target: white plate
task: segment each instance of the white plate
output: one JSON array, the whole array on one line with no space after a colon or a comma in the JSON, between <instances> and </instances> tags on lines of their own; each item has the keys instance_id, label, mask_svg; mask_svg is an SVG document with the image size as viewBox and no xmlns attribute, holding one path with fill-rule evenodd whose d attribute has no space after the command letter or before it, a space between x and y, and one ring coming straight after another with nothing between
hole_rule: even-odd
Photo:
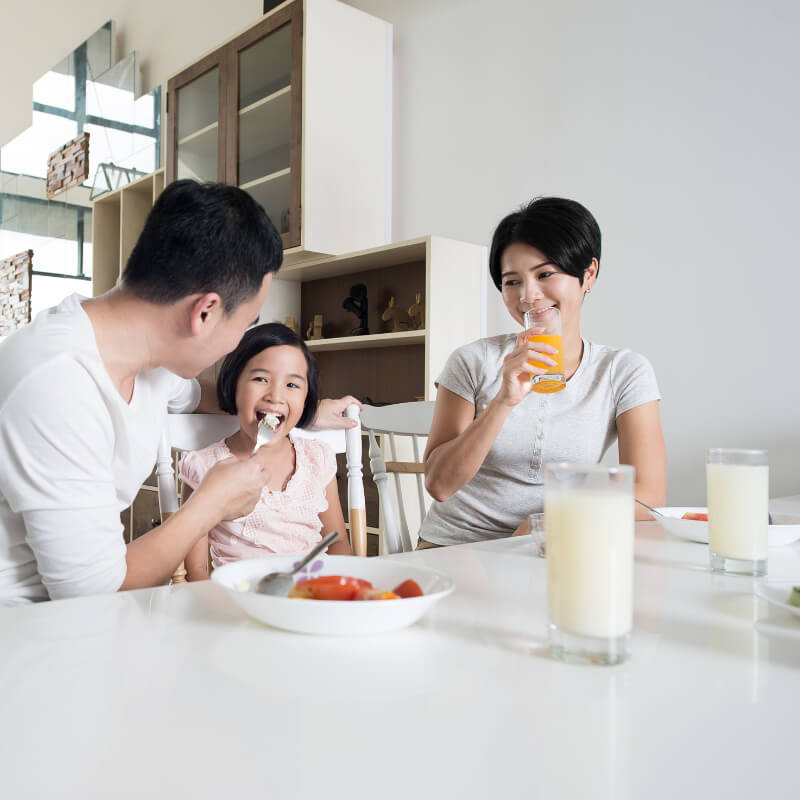
<instances>
[{"instance_id":1,"label":"white plate","mask_svg":"<svg viewBox=\"0 0 800 800\"><path fill-rule=\"evenodd\" d=\"M793 585L800 585L800 580L793 582L762 582L758 584L755 589L755 594L770 603L794 614L800 616L800 607L792 605L787 602L791 592Z\"/></svg>"},{"instance_id":2,"label":"white plate","mask_svg":"<svg viewBox=\"0 0 800 800\"><path fill-rule=\"evenodd\" d=\"M249 615L272 626L296 632L329 635L359 635L377 633L405 627L417 621L435 604L454 589L454 581L447 576L425 568L404 564L401 560L323 555L295 576L295 581L325 575L343 575L368 580L377 588L390 590L405 580L412 579L418 583L424 594L420 597L377 601L320 601L268 596L240 590L241 584L252 582L270 572L289 569L298 561L298 555L244 560L225 565L212 571L211 580L227 590L235 602Z\"/></svg>"},{"instance_id":3,"label":"white plate","mask_svg":"<svg viewBox=\"0 0 800 800\"><path fill-rule=\"evenodd\" d=\"M708 522L680 519L684 513L707 513L707 507L665 507L656 509L662 513L664 517L655 517L665 530L677 537L696 542L708 544ZM772 514L773 524L769 525L768 532L768 546L773 547L786 546L800 539L800 516L785 514Z\"/></svg>"}]
</instances>

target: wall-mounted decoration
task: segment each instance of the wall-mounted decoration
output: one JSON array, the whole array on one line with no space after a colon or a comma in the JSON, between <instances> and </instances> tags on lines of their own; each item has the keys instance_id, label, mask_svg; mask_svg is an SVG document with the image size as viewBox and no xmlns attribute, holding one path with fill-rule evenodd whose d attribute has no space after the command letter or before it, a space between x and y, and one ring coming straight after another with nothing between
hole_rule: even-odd
<instances>
[{"instance_id":1,"label":"wall-mounted decoration","mask_svg":"<svg viewBox=\"0 0 800 800\"><path fill-rule=\"evenodd\" d=\"M410 329L411 325L411 320L407 311L395 306L395 297L393 296L389 299L389 304L382 316L383 321L393 321L393 332L399 332L403 330L402 325L405 325L405 330Z\"/></svg>"},{"instance_id":2,"label":"wall-mounted decoration","mask_svg":"<svg viewBox=\"0 0 800 800\"><path fill-rule=\"evenodd\" d=\"M351 330L351 335L369 335L368 318L368 307L367 288L364 283L358 283L350 287L350 295L342 302L342 308L356 315L359 321L359 326Z\"/></svg>"},{"instance_id":3,"label":"wall-mounted decoration","mask_svg":"<svg viewBox=\"0 0 800 800\"><path fill-rule=\"evenodd\" d=\"M89 176L89 132L83 132L58 150L50 154L48 161L46 195L48 199L52 198L55 194L71 187L81 185Z\"/></svg>"},{"instance_id":4,"label":"wall-mounted decoration","mask_svg":"<svg viewBox=\"0 0 800 800\"><path fill-rule=\"evenodd\" d=\"M31 318L31 281L33 250L27 250L0 261L0 337L6 336L14 330L30 322Z\"/></svg>"},{"instance_id":5,"label":"wall-mounted decoration","mask_svg":"<svg viewBox=\"0 0 800 800\"><path fill-rule=\"evenodd\" d=\"M408 310L408 314L412 321L412 325L416 330L423 329L425 325L424 316L425 305L422 301L422 293L418 292L416 295L416 301Z\"/></svg>"},{"instance_id":6,"label":"wall-mounted decoration","mask_svg":"<svg viewBox=\"0 0 800 800\"><path fill-rule=\"evenodd\" d=\"M309 325L306 331L306 340L317 340L322 339L323 315L321 314L314 314L313 320Z\"/></svg>"}]
</instances>

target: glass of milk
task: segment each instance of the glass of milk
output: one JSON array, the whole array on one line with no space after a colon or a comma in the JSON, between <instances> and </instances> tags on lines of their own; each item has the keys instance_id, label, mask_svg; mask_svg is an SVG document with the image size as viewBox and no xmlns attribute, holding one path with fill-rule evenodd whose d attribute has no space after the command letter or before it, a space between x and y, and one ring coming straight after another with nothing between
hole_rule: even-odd
<instances>
[{"instance_id":1,"label":"glass of milk","mask_svg":"<svg viewBox=\"0 0 800 800\"><path fill-rule=\"evenodd\" d=\"M546 527L550 651L553 656L566 661L607 665L621 663L629 659L633 614L634 505L633 494L634 468L630 466L581 465L556 463L545 466L544 504Z\"/></svg>"},{"instance_id":2,"label":"glass of milk","mask_svg":"<svg viewBox=\"0 0 800 800\"><path fill-rule=\"evenodd\" d=\"M769 478L767 450L709 449L706 468L709 542L711 569L716 572L756 576L767 575Z\"/></svg>"}]
</instances>

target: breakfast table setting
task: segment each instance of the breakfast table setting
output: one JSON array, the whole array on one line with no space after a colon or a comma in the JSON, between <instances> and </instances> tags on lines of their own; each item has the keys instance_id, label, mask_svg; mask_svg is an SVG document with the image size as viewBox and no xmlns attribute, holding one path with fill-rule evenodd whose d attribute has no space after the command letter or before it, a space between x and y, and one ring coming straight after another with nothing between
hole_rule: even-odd
<instances>
[{"instance_id":1,"label":"breakfast table setting","mask_svg":"<svg viewBox=\"0 0 800 800\"><path fill-rule=\"evenodd\" d=\"M709 546L669 533L656 520L635 524L633 615L630 657L615 667L568 663L552 656L548 639L548 559L539 557L532 535L363 559L383 582L413 575L436 597L406 622L385 616L387 630L342 629L302 633L260 621L237 601L236 588L215 580L0 609L0 760L5 798L230 796L516 797L689 798L775 796L791 792L796 782L796 709L800 691L800 610L782 601L800 577L800 541L769 548L768 574L762 578L720 574L709 569ZM770 510L800 514L800 496L771 501ZM310 608L314 601L280 599Z\"/></svg>"}]
</instances>

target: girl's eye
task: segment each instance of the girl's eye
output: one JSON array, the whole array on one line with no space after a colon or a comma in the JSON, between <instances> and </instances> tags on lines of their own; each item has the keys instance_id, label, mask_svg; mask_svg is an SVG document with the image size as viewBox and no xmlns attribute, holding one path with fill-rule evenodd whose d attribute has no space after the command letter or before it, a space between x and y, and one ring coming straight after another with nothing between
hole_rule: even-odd
<instances>
[{"instance_id":1,"label":"girl's eye","mask_svg":"<svg viewBox=\"0 0 800 800\"><path fill-rule=\"evenodd\" d=\"M264 377L259 376L252 379L256 382L262 382L266 383L267 381L268 380Z\"/></svg>"},{"instance_id":2,"label":"girl's eye","mask_svg":"<svg viewBox=\"0 0 800 800\"><path fill-rule=\"evenodd\" d=\"M542 279L547 278L551 276L556 273L550 271L548 272L543 272L538 275L539 279Z\"/></svg>"},{"instance_id":3,"label":"girl's eye","mask_svg":"<svg viewBox=\"0 0 800 800\"><path fill-rule=\"evenodd\" d=\"M503 284L504 287L511 287L518 286L519 284L519 280L515 279L507 279Z\"/></svg>"}]
</instances>

